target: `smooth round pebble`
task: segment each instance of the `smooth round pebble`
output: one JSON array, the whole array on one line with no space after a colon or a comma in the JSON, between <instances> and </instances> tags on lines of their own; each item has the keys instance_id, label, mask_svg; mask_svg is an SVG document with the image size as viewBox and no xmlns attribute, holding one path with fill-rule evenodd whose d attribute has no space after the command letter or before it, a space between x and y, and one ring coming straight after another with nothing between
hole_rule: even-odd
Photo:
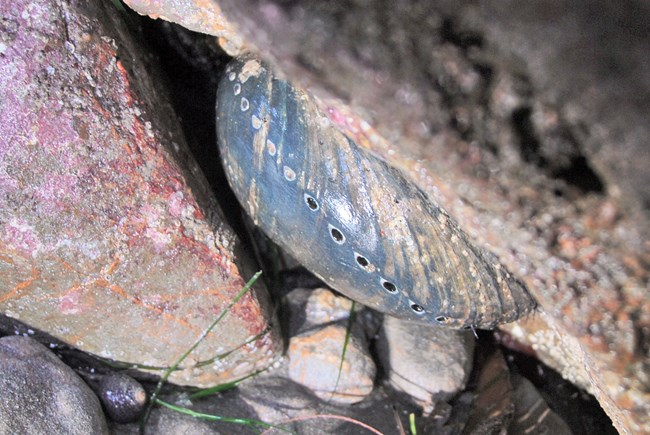
<instances>
[{"instance_id":1,"label":"smooth round pebble","mask_svg":"<svg viewBox=\"0 0 650 435\"><path fill-rule=\"evenodd\" d=\"M99 397L106 412L111 419L119 423L127 423L135 421L139 418L143 411L146 404L147 394L143 387L138 381L127 375L119 373L113 373L104 377L100 383L99 388Z\"/></svg>"}]
</instances>

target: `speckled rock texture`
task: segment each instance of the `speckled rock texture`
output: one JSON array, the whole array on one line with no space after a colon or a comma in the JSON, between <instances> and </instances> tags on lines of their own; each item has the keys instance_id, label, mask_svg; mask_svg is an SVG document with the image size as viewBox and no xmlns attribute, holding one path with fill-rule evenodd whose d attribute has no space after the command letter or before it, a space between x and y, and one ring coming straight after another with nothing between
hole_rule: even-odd
<instances>
[{"instance_id":1,"label":"speckled rock texture","mask_svg":"<svg viewBox=\"0 0 650 435\"><path fill-rule=\"evenodd\" d=\"M278 374L267 372L242 384L237 388L216 396L210 396L200 400L189 400L178 395L163 396L163 400L181 406L186 406L197 412L227 417L252 419L275 425L293 433L302 435L379 433L387 435L400 435L400 427L408 427L408 416L410 412L417 412L417 407L405 401L399 402L381 390L375 391L365 400L352 406L319 400L306 388ZM227 434L250 435L286 433L279 429L271 429L263 427L255 428L228 422L207 422L169 410L155 408L145 434L177 435L194 434ZM110 426L114 433L138 435L137 423ZM419 417L417 420L418 430L424 425ZM369 431L367 427L374 428L376 432Z\"/></svg>"},{"instance_id":2,"label":"speckled rock texture","mask_svg":"<svg viewBox=\"0 0 650 435\"><path fill-rule=\"evenodd\" d=\"M99 385L97 393L106 413L114 422L125 423L137 421L143 413L147 403L147 395L145 389L138 381L127 375L122 373L113 373L103 377Z\"/></svg>"},{"instance_id":3,"label":"speckled rock texture","mask_svg":"<svg viewBox=\"0 0 650 435\"><path fill-rule=\"evenodd\" d=\"M254 272L231 229L226 224L194 160L189 155L179 128L144 53L133 41L124 26L124 19L113 3L89 1L55 2L44 0L0 3L0 228L0 311L83 350L108 359L159 367L170 366L230 302ZM278 346L264 306L265 290L259 283L234 308L193 354L189 369L172 374L171 380L182 384L209 385L237 377L270 363ZM226 359L218 359L199 368L191 364L209 360L236 348Z\"/></svg>"},{"instance_id":4,"label":"speckled rock texture","mask_svg":"<svg viewBox=\"0 0 650 435\"><path fill-rule=\"evenodd\" d=\"M98 398L77 374L44 346L29 337L15 336L0 337L0 433L33 435L44 434L108 434L108 427Z\"/></svg>"},{"instance_id":5,"label":"speckled rock texture","mask_svg":"<svg viewBox=\"0 0 650 435\"><path fill-rule=\"evenodd\" d=\"M144 431L144 435L218 435L224 433L214 423L203 420L165 408L155 408L152 411L146 427ZM111 433L123 435L141 435L139 423L123 424L112 423L110 427Z\"/></svg>"},{"instance_id":6,"label":"speckled rock texture","mask_svg":"<svg viewBox=\"0 0 650 435\"><path fill-rule=\"evenodd\" d=\"M220 45L232 56L242 53L244 42L232 23L224 18L218 3L213 1L200 0L195 2L188 2L180 3L175 0L125 0L126 4L138 13L157 19L161 19L180 24L188 29L212 35L218 37Z\"/></svg>"},{"instance_id":7,"label":"speckled rock texture","mask_svg":"<svg viewBox=\"0 0 650 435\"><path fill-rule=\"evenodd\" d=\"M622 8L602 0L579 6L560 0L517 2L432 2L418 0L329 2L250 0L218 0L219 8L238 30L238 38L297 83L317 94L328 116L358 142L403 171L427 193L429 198L447 210L476 243L491 249L511 271L524 281L547 313L540 333L536 322L516 325L521 339L550 349L555 343L564 348L554 355L572 355L569 359L547 360L564 373L573 372L594 392L620 432L650 432L650 389L648 379L650 333L648 216L650 176L646 162L650 159L648 111L650 107L647 38L650 13L646 4L637 0ZM190 0L172 6L180 10L202 4Z\"/></svg>"}]
</instances>

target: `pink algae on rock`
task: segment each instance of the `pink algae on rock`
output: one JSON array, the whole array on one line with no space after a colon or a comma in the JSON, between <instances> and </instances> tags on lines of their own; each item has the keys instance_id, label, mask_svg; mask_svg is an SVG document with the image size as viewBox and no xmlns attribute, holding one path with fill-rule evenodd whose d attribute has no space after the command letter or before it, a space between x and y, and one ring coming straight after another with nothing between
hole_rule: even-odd
<instances>
[{"instance_id":1,"label":"pink algae on rock","mask_svg":"<svg viewBox=\"0 0 650 435\"><path fill-rule=\"evenodd\" d=\"M80 349L109 359L161 367L171 365L230 302L253 272L232 230L228 227L194 160L189 155L175 119L156 87L136 43L130 39L112 3L79 1L64 3L18 1L0 5L3 30L0 34L0 285L0 312L44 331ZM271 318L264 305L265 290L259 282L197 349L195 361L208 360L227 350L240 348L224 360L197 370L183 370L171 377L174 382L195 385L210 385L230 379L233 369L246 362L253 369L268 365L278 347L277 336L269 326ZM272 330L249 346L239 347L250 338Z\"/></svg>"}]
</instances>

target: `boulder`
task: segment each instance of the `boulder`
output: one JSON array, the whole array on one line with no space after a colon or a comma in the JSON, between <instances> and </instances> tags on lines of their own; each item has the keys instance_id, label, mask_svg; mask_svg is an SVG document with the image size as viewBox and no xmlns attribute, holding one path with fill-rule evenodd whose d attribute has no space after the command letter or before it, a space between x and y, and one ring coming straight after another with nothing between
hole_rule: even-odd
<instances>
[{"instance_id":1,"label":"boulder","mask_svg":"<svg viewBox=\"0 0 650 435\"><path fill-rule=\"evenodd\" d=\"M119 10L110 2L77 1L58 3L43 0L2 3L0 42L0 145L0 313L30 325L82 350L107 359L151 367L167 367L174 363L234 298L254 272L248 256L224 218L195 161L191 157L153 65L146 63L147 55L129 34ZM270 363L279 345L266 303L266 291L260 280L234 307L170 380L187 385L211 385L239 377ZM237 349L224 359L218 355Z\"/></svg>"}]
</instances>

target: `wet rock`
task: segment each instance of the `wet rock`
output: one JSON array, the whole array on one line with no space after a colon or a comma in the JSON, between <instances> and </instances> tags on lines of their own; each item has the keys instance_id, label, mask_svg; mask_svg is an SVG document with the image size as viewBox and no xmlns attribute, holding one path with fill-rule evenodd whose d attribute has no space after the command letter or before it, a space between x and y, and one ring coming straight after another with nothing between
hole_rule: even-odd
<instances>
[{"instance_id":1,"label":"wet rock","mask_svg":"<svg viewBox=\"0 0 650 435\"><path fill-rule=\"evenodd\" d=\"M389 384L397 390L405 392L424 408L426 414L431 412L436 399L446 400L463 389L467 381L472 365L475 338L470 331L459 331L406 322L390 317L385 317L377 342L378 355L388 379Z\"/></svg>"},{"instance_id":2,"label":"wet rock","mask_svg":"<svg viewBox=\"0 0 650 435\"><path fill-rule=\"evenodd\" d=\"M237 392L228 394L222 399L226 401L234 401L235 397L241 400L252 409L260 420L267 422L281 423L296 417L312 415L319 412L320 408L324 406L336 406L332 401L328 405L316 397L310 389L289 379L287 375L288 361L285 361L279 371L262 375L240 386Z\"/></svg>"},{"instance_id":3,"label":"wet rock","mask_svg":"<svg viewBox=\"0 0 650 435\"><path fill-rule=\"evenodd\" d=\"M338 403L355 403L364 399L373 389L376 367L369 354L365 340L356 332L351 333L342 365L341 358L346 336L346 330L344 326L334 324L300 334L290 338L287 354L289 361L288 374L290 379L310 389L321 399Z\"/></svg>"},{"instance_id":4,"label":"wet rock","mask_svg":"<svg viewBox=\"0 0 650 435\"><path fill-rule=\"evenodd\" d=\"M220 7L249 46L293 80L318 94L331 119L358 141L407 174L428 196L451 214L479 245L488 246L529 288L549 315L546 330L557 336L547 342L581 343L575 358L554 361L559 372L584 372L591 387L621 432L650 431L649 397L646 380L649 313L647 309L648 255L648 173L644 166L648 158L648 46L646 42L650 10L639 0L622 9L600 0L590 8L573 7L565 2L480 2L404 2L404 7L394 5L388 20L383 2L333 3L221 0ZM604 219L600 218L604 209L617 210ZM571 355L573 348L566 347L557 354ZM522 335L538 338L535 329Z\"/></svg>"},{"instance_id":5,"label":"wet rock","mask_svg":"<svg viewBox=\"0 0 650 435\"><path fill-rule=\"evenodd\" d=\"M214 423L208 422L192 416L186 415L170 409L164 408L155 408L152 411L144 432L147 435L184 435L188 434L205 435L217 435L224 432L219 431ZM111 426L112 433L128 435L139 435L139 424L135 423L127 424L119 424L113 423Z\"/></svg>"},{"instance_id":6,"label":"wet rock","mask_svg":"<svg viewBox=\"0 0 650 435\"><path fill-rule=\"evenodd\" d=\"M19 336L7 336L0 339L0 433L41 434L50 433L81 434L108 434L108 428L98 399L92 391L75 372L64 364L44 346L30 338Z\"/></svg>"},{"instance_id":7,"label":"wet rock","mask_svg":"<svg viewBox=\"0 0 650 435\"><path fill-rule=\"evenodd\" d=\"M575 433L586 433L615 434L620 433L615 428L611 420L605 413L603 408L608 404L598 402L594 396L587 393L587 388L579 386L586 381L576 376L585 375L586 371L581 372L569 371L561 374L541 361L548 357L565 359L572 358L577 359L582 351L577 343L573 343L574 355L562 355L567 344L561 345L547 346L554 342L546 340L551 336L548 331L539 330L533 347L512 347L512 337L507 335L502 331L498 334L500 343L504 345L502 349L512 373L522 376L531 381L549 406L571 429ZM516 387L516 375L513 379L513 387ZM591 385L587 380L586 385Z\"/></svg>"},{"instance_id":8,"label":"wet rock","mask_svg":"<svg viewBox=\"0 0 650 435\"><path fill-rule=\"evenodd\" d=\"M316 399L308 389L288 379L271 374L259 378L241 387L237 393L239 398L251 406L257 413L259 419L277 424L301 434L315 434L331 433L344 434L371 433L353 421L368 425L385 434L399 433L399 424L408 427L408 412L419 412L411 403L400 402L389 396L381 389L377 389L364 400L351 406L330 401Z\"/></svg>"},{"instance_id":9,"label":"wet rock","mask_svg":"<svg viewBox=\"0 0 650 435\"><path fill-rule=\"evenodd\" d=\"M549 366L554 367L561 373L563 378L584 389L593 393L593 386L589 378L588 368L580 365L580 361L584 358L584 351L577 340L569 335L559 334L549 326L548 314L541 313L518 323L502 326L503 330L508 332L517 344L525 343L538 358Z\"/></svg>"},{"instance_id":10,"label":"wet rock","mask_svg":"<svg viewBox=\"0 0 650 435\"><path fill-rule=\"evenodd\" d=\"M320 288L312 291L310 294L304 309L307 324L314 325L332 323L349 318L353 307L353 302L346 297L338 296L328 289Z\"/></svg>"},{"instance_id":11,"label":"wet rock","mask_svg":"<svg viewBox=\"0 0 650 435\"><path fill-rule=\"evenodd\" d=\"M186 434L209 435L215 435L222 433L215 426L209 422L168 409L158 409L152 413L145 434L185 435Z\"/></svg>"},{"instance_id":12,"label":"wet rock","mask_svg":"<svg viewBox=\"0 0 650 435\"><path fill-rule=\"evenodd\" d=\"M307 435L328 433L345 434L370 433L359 424L368 425L385 434L400 434L397 420L401 420L403 426L408 427L408 412L418 412L415 406L404 401L397 401L380 389L374 391L364 400L351 406L347 404L338 404L334 401L320 400L307 388L290 380L283 375L284 366L277 371L268 372L256 377L221 395L193 401L192 409L205 413L231 417L250 418L272 424L297 433ZM254 434L259 432L244 426L221 423L215 423L215 427L223 433ZM272 429L269 433L280 432Z\"/></svg>"},{"instance_id":13,"label":"wet rock","mask_svg":"<svg viewBox=\"0 0 650 435\"><path fill-rule=\"evenodd\" d=\"M1 3L0 46L0 136L9 139L0 141L0 272L0 312L24 322L82 350L113 360L163 367L171 365L229 303L255 270L223 216L187 147L155 73L156 67L143 63L148 57L128 34L124 19L112 2L82 1L58 3L41 0ZM260 280L191 356L197 363L234 349L238 350L212 364L173 373L171 381L183 384L210 385L238 377L270 363L279 344L273 331L254 338L270 327L265 292Z\"/></svg>"},{"instance_id":14,"label":"wet rock","mask_svg":"<svg viewBox=\"0 0 650 435\"><path fill-rule=\"evenodd\" d=\"M162 395L162 399L181 407L186 407L196 412L228 418L253 420L280 427L298 434L313 435L327 433L365 433L364 425L372 427L384 434L399 434L399 424L408 428L408 413L418 411L417 407L410 402L397 400L393 397L388 395L380 388L376 390L363 401L352 406L321 400L305 387L292 381L286 377L286 361L276 368L260 374L242 383L235 388L218 394L197 399L189 399L186 393L174 393L169 396ZM224 421L207 422L195 419L197 423L192 423L188 416L174 415L173 411L162 408L155 408L146 433L215 433L253 435L267 430L271 433L282 432L278 429L270 429L262 425L252 427L247 425ZM137 434L138 424L112 425L114 433Z\"/></svg>"},{"instance_id":15,"label":"wet rock","mask_svg":"<svg viewBox=\"0 0 650 435\"><path fill-rule=\"evenodd\" d=\"M498 350L490 355L482 366L477 383L477 389L463 434L490 434L505 433L513 417L515 410L515 405L513 397L513 389L508 368L502 354Z\"/></svg>"},{"instance_id":16,"label":"wet rock","mask_svg":"<svg viewBox=\"0 0 650 435\"><path fill-rule=\"evenodd\" d=\"M146 404L147 396L146 392L141 384L130 376L119 373L113 373L103 377L99 385L99 398L108 416L114 421L120 423L127 423L136 421L142 413Z\"/></svg>"}]
</instances>

